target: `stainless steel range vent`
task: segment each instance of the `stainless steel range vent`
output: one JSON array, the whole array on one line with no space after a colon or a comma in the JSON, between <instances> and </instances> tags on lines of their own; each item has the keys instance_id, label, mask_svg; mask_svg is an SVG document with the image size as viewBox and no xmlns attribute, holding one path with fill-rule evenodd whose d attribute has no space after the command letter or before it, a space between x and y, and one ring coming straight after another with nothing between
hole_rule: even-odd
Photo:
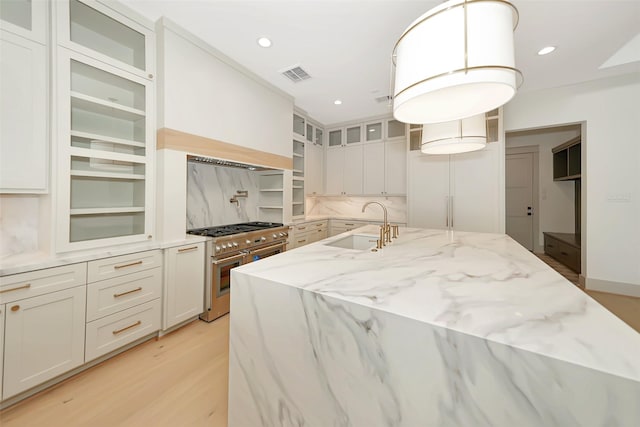
<instances>
[{"instance_id":1,"label":"stainless steel range vent","mask_svg":"<svg viewBox=\"0 0 640 427\"><path fill-rule=\"evenodd\" d=\"M192 156L187 156L187 160L191 162L196 162L208 164L215 166L229 167L234 168L244 169L252 171L260 171L271 170L271 169L259 166L230 161L225 160L206 157L198 156Z\"/></svg>"},{"instance_id":2,"label":"stainless steel range vent","mask_svg":"<svg viewBox=\"0 0 640 427\"><path fill-rule=\"evenodd\" d=\"M301 66L297 65L280 71L283 75L295 83L312 78Z\"/></svg>"}]
</instances>

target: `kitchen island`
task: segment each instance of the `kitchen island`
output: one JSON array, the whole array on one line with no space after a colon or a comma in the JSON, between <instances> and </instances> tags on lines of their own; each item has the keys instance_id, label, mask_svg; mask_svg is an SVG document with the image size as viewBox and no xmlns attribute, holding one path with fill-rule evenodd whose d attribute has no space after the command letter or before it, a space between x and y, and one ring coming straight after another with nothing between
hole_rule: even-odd
<instances>
[{"instance_id":1,"label":"kitchen island","mask_svg":"<svg viewBox=\"0 0 640 427\"><path fill-rule=\"evenodd\" d=\"M330 246L347 235L377 235L377 226L369 226L232 270L229 393L229 426L486 426L640 426L640 335L506 235L401 228L400 237L378 252Z\"/></svg>"}]
</instances>

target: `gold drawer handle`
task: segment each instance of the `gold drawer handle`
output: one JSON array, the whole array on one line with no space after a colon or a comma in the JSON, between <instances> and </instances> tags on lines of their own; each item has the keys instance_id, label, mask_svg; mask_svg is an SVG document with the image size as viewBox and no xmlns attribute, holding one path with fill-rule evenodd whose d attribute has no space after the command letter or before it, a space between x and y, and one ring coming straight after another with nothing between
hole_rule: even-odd
<instances>
[{"instance_id":1,"label":"gold drawer handle","mask_svg":"<svg viewBox=\"0 0 640 427\"><path fill-rule=\"evenodd\" d=\"M345 223L345 226L354 226L354 224L352 223Z\"/></svg>"},{"instance_id":2,"label":"gold drawer handle","mask_svg":"<svg viewBox=\"0 0 640 427\"><path fill-rule=\"evenodd\" d=\"M306 239L302 240L298 240L297 243L302 243L306 241Z\"/></svg>"},{"instance_id":3,"label":"gold drawer handle","mask_svg":"<svg viewBox=\"0 0 640 427\"><path fill-rule=\"evenodd\" d=\"M184 252L193 250L198 249L198 246L192 246L194 247L184 248L178 249L178 252Z\"/></svg>"},{"instance_id":4,"label":"gold drawer handle","mask_svg":"<svg viewBox=\"0 0 640 427\"><path fill-rule=\"evenodd\" d=\"M121 333L125 331L135 327L141 325L142 322L139 320L133 324L118 330L112 331L113 335L116 335Z\"/></svg>"},{"instance_id":5,"label":"gold drawer handle","mask_svg":"<svg viewBox=\"0 0 640 427\"><path fill-rule=\"evenodd\" d=\"M10 289L0 290L0 294L9 292L23 289L27 289L31 287L31 284L30 283L14 288Z\"/></svg>"},{"instance_id":6,"label":"gold drawer handle","mask_svg":"<svg viewBox=\"0 0 640 427\"><path fill-rule=\"evenodd\" d=\"M298 227L298 230L304 230L307 228L305 227Z\"/></svg>"},{"instance_id":7,"label":"gold drawer handle","mask_svg":"<svg viewBox=\"0 0 640 427\"><path fill-rule=\"evenodd\" d=\"M144 262L141 260L135 262L127 264L119 265L114 266L114 269L119 269L133 266L140 265Z\"/></svg>"},{"instance_id":8,"label":"gold drawer handle","mask_svg":"<svg viewBox=\"0 0 640 427\"><path fill-rule=\"evenodd\" d=\"M15 312L19 310L20 309L20 305L15 305L11 307L11 311Z\"/></svg>"},{"instance_id":9,"label":"gold drawer handle","mask_svg":"<svg viewBox=\"0 0 640 427\"><path fill-rule=\"evenodd\" d=\"M142 290L142 287L138 287L138 288L132 290L117 294L113 294L114 298L116 298L129 294L137 292Z\"/></svg>"}]
</instances>

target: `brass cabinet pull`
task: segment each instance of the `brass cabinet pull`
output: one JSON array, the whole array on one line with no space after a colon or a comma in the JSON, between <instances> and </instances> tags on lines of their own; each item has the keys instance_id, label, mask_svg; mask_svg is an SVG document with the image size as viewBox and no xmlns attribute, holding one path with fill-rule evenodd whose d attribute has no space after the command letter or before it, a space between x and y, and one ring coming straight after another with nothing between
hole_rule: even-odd
<instances>
[{"instance_id":1,"label":"brass cabinet pull","mask_svg":"<svg viewBox=\"0 0 640 427\"><path fill-rule=\"evenodd\" d=\"M10 289L0 290L0 294L9 292L23 289L27 289L31 287L31 284L30 283L14 288Z\"/></svg>"},{"instance_id":2,"label":"brass cabinet pull","mask_svg":"<svg viewBox=\"0 0 640 427\"><path fill-rule=\"evenodd\" d=\"M343 225L348 226L354 226L354 224L352 223L346 223Z\"/></svg>"},{"instance_id":3,"label":"brass cabinet pull","mask_svg":"<svg viewBox=\"0 0 640 427\"><path fill-rule=\"evenodd\" d=\"M298 227L298 230L304 230L307 228L305 227Z\"/></svg>"},{"instance_id":4,"label":"brass cabinet pull","mask_svg":"<svg viewBox=\"0 0 640 427\"><path fill-rule=\"evenodd\" d=\"M144 262L141 260L135 262L127 264L119 265L114 266L114 269L119 269L133 266L138 265L140 265Z\"/></svg>"},{"instance_id":5,"label":"brass cabinet pull","mask_svg":"<svg viewBox=\"0 0 640 427\"><path fill-rule=\"evenodd\" d=\"M179 253L193 250L198 249L198 246L193 246L191 247L178 249L178 251Z\"/></svg>"},{"instance_id":6,"label":"brass cabinet pull","mask_svg":"<svg viewBox=\"0 0 640 427\"><path fill-rule=\"evenodd\" d=\"M118 330L114 330L111 334L115 335L119 334L125 331L135 327L141 325L142 322L139 320L133 324Z\"/></svg>"},{"instance_id":7,"label":"brass cabinet pull","mask_svg":"<svg viewBox=\"0 0 640 427\"><path fill-rule=\"evenodd\" d=\"M15 312L19 310L20 308L20 306L19 305L15 305L11 307L11 311Z\"/></svg>"},{"instance_id":8,"label":"brass cabinet pull","mask_svg":"<svg viewBox=\"0 0 640 427\"><path fill-rule=\"evenodd\" d=\"M302 239L304 240L298 240L297 243L302 243L306 241L306 239Z\"/></svg>"},{"instance_id":9,"label":"brass cabinet pull","mask_svg":"<svg viewBox=\"0 0 640 427\"><path fill-rule=\"evenodd\" d=\"M142 287L138 287L138 288L128 291L122 293L114 294L114 298L116 298L129 294L137 292L142 290Z\"/></svg>"}]
</instances>

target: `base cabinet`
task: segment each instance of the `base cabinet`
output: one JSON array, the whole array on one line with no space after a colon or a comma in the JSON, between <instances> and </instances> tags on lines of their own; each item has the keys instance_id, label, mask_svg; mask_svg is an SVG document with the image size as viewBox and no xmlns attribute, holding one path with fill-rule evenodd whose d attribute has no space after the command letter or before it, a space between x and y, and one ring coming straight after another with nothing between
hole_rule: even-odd
<instances>
[{"instance_id":1,"label":"base cabinet","mask_svg":"<svg viewBox=\"0 0 640 427\"><path fill-rule=\"evenodd\" d=\"M201 314L204 310L205 262L205 243L200 243L165 249L165 283L163 329L167 329Z\"/></svg>"},{"instance_id":2,"label":"base cabinet","mask_svg":"<svg viewBox=\"0 0 640 427\"><path fill-rule=\"evenodd\" d=\"M3 354L4 344L4 330L5 308L5 304L0 304L0 356ZM0 401L3 399L3 368L2 357L0 357Z\"/></svg>"},{"instance_id":3,"label":"base cabinet","mask_svg":"<svg viewBox=\"0 0 640 427\"><path fill-rule=\"evenodd\" d=\"M55 377L83 364L84 360L85 312L86 286L80 286L7 304L5 332L3 398L8 398Z\"/></svg>"}]
</instances>

